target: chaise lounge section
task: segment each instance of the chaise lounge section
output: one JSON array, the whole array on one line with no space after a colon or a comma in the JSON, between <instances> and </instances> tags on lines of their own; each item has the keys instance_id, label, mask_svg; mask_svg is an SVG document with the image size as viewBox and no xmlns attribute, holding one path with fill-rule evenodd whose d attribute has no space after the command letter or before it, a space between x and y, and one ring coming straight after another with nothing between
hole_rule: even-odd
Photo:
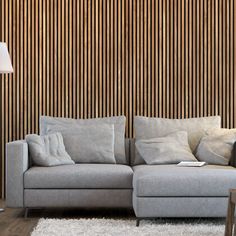
<instances>
[{"instance_id":1,"label":"chaise lounge section","mask_svg":"<svg viewBox=\"0 0 236 236\"><path fill-rule=\"evenodd\" d=\"M133 206L137 219L138 219L137 224L139 224L139 220L144 218L167 217L224 217L226 214L229 188L236 188L236 169L231 166L219 166L209 165L199 168L192 168L178 167L175 165L164 165L156 166L140 165L134 167L133 188Z\"/></svg>"}]
</instances>

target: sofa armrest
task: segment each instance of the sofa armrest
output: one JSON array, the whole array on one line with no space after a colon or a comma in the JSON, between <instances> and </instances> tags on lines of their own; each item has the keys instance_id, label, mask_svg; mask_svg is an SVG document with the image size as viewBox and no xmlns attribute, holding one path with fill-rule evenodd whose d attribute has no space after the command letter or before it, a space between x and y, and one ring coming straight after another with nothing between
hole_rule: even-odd
<instances>
[{"instance_id":1,"label":"sofa armrest","mask_svg":"<svg viewBox=\"0 0 236 236\"><path fill-rule=\"evenodd\" d=\"M7 142L6 149L6 203L7 207L24 207L24 173L29 167L28 146L26 142L22 140L20 141L16 141L8 143Z\"/></svg>"},{"instance_id":2,"label":"sofa armrest","mask_svg":"<svg viewBox=\"0 0 236 236\"><path fill-rule=\"evenodd\" d=\"M233 146L232 153L230 161L230 165L234 167L236 167L236 141Z\"/></svg>"}]
</instances>

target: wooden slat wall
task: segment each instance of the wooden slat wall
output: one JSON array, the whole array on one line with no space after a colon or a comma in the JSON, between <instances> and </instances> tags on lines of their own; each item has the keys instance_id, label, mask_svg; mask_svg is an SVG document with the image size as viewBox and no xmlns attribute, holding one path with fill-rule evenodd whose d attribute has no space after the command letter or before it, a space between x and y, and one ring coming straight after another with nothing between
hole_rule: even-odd
<instances>
[{"instance_id":1,"label":"wooden slat wall","mask_svg":"<svg viewBox=\"0 0 236 236\"><path fill-rule=\"evenodd\" d=\"M38 133L39 127L39 114L44 115L85 118L118 115L127 115L127 136L133 136L133 116L138 115L178 118L218 115L222 115L222 126L227 127L236 127L236 71L235 67L236 53L236 3L232 0L98 0L0 0L0 40L7 42L15 71L13 75L4 75L0 81L1 101L1 154L2 184L5 176L4 167L5 143L12 140L21 139L28 133ZM1 191L4 192L4 184Z\"/></svg>"}]
</instances>

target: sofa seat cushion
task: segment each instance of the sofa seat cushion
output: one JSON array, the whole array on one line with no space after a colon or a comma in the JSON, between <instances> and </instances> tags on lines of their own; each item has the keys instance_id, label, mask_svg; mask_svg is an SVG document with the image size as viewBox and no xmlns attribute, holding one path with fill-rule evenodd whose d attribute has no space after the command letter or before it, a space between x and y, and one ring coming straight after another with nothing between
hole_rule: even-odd
<instances>
[{"instance_id":1,"label":"sofa seat cushion","mask_svg":"<svg viewBox=\"0 0 236 236\"><path fill-rule=\"evenodd\" d=\"M235 167L227 166L207 165L203 167L178 167L175 165L140 165L132 167L134 171L133 184L134 192L135 196L140 197L187 197L185 196L194 197L208 197L212 196L216 197L223 197L228 196L229 188L236 188L236 171Z\"/></svg>"},{"instance_id":2,"label":"sofa seat cushion","mask_svg":"<svg viewBox=\"0 0 236 236\"><path fill-rule=\"evenodd\" d=\"M76 164L74 165L70 165L50 167L31 167L24 175L24 187L28 189L132 189L132 181L133 173L132 168L126 165L112 164Z\"/></svg>"}]
</instances>

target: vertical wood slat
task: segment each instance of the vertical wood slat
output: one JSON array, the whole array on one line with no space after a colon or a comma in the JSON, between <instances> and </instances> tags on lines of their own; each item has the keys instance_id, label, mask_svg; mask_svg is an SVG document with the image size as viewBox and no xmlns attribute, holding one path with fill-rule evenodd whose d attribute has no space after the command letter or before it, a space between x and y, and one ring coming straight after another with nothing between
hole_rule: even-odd
<instances>
[{"instance_id":1,"label":"vertical wood slat","mask_svg":"<svg viewBox=\"0 0 236 236\"><path fill-rule=\"evenodd\" d=\"M156 0L139 0L135 1L127 0L100 0L96 1L86 0L77 1L73 0L26 0L22 1L2 0L0 4L0 41L5 41L8 45L14 68L14 74L1 76L0 86L1 136L1 190L4 195L4 187L5 143L14 140L23 138L28 133L39 133L39 116L44 115L86 118L113 115L125 115L127 119L126 135L133 138L133 116L138 115L143 115L174 118L183 118L213 115L222 115L222 126L230 128L236 126L236 117L235 113L236 105L236 72L235 68L236 54L236 3L232 0L199 0Z\"/></svg>"}]
</instances>

